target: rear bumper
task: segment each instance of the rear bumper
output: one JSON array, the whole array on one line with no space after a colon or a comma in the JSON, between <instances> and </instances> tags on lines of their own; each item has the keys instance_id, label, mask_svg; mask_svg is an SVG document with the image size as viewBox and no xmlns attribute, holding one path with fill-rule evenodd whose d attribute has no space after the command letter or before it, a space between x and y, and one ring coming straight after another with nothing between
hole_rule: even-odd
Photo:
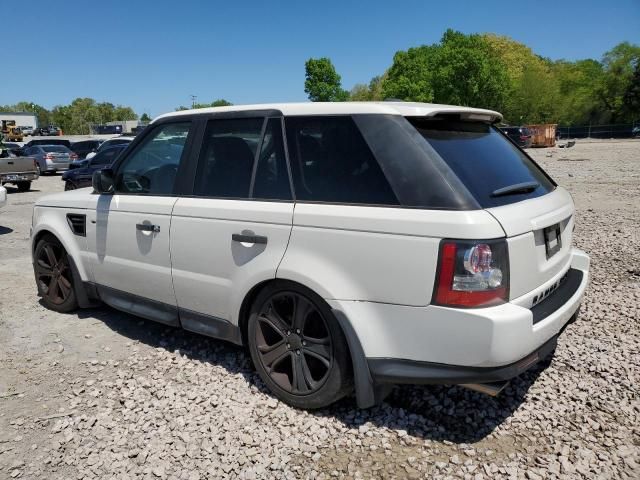
<instances>
[{"instance_id":1,"label":"rear bumper","mask_svg":"<svg viewBox=\"0 0 640 480\"><path fill-rule=\"evenodd\" d=\"M353 338L349 339L351 351L357 341L364 357L356 368L365 369L364 375L372 385L401 383L424 384L436 384L483 383L510 379L528 369L553 351L558 337L568 322L576 315L588 282L589 257L582 251L573 248L570 268L562 272L550 284L566 275L566 280L551 294L533 308L526 308L521 298L495 307L476 309L458 309L435 306L414 307L366 302L327 300L332 308L343 316L341 323L348 322Z\"/></svg>"},{"instance_id":2,"label":"rear bumper","mask_svg":"<svg viewBox=\"0 0 640 480\"><path fill-rule=\"evenodd\" d=\"M39 176L37 172L17 172L13 173L0 174L0 183L10 183L20 181L32 181L37 180Z\"/></svg>"}]
</instances>

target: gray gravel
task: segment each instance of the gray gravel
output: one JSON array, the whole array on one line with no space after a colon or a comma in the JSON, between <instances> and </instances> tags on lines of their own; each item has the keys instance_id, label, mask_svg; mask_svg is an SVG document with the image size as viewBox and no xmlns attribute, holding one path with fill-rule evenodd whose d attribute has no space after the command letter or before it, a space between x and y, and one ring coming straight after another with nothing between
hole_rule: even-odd
<instances>
[{"instance_id":1,"label":"gray gravel","mask_svg":"<svg viewBox=\"0 0 640 480\"><path fill-rule=\"evenodd\" d=\"M271 397L251 367L248 356L239 348L122 314L106 307L63 316L42 308L35 295L27 244L32 202L43 193L63 190L59 176L40 179L35 193L10 193L8 206L0 212L0 430L0 478L204 479L209 478L570 478L640 478L640 409L638 379L640 368L640 239L640 142L579 143L569 150L532 150L533 154L559 183L571 190L578 208L575 242L592 255L592 278L579 321L567 328L551 361L517 379L496 399L455 387L398 387L381 407L357 411L353 399L345 399L332 408L314 413L295 410Z\"/></svg>"}]
</instances>

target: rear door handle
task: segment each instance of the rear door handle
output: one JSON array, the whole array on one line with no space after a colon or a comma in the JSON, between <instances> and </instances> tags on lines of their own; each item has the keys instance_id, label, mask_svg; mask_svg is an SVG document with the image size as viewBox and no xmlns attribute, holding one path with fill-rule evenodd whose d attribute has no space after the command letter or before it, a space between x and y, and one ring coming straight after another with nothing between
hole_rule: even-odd
<instances>
[{"instance_id":1,"label":"rear door handle","mask_svg":"<svg viewBox=\"0 0 640 480\"><path fill-rule=\"evenodd\" d=\"M268 240L266 236L254 235L237 234L233 233L232 236L232 240L238 242L248 243L263 244L267 244L267 240Z\"/></svg>"},{"instance_id":2,"label":"rear door handle","mask_svg":"<svg viewBox=\"0 0 640 480\"><path fill-rule=\"evenodd\" d=\"M160 226L151 224L142 224L138 223L137 225L136 223L136 229L140 231L141 231L156 232L154 233L160 232Z\"/></svg>"}]
</instances>

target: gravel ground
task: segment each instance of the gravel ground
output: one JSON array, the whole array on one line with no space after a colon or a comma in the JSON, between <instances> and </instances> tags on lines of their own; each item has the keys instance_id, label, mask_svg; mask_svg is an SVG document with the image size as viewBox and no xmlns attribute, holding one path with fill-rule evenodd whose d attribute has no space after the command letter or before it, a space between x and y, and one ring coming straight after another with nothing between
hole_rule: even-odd
<instances>
[{"instance_id":1,"label":"gravel ground","mask_svg":"<svg viewBox=\"0 0 640 480\"><path fill-rule=\"evenodd\" d=\"M559 183L572 191L578 209L575 243L592 256L592 278L579 320L566 329L551 360L516 379L495 399L456 387L397 387L382 406L367 410L356 410L354 399L346 399L331 408L313 413L292 409L271 396L252 369L247 354L240 348L129 316L105 307L66 315L49 312L37 302L27 246L32 202L44 193L63 190L59 176L41 178L30 193L10 192L8 204L0 214L0 478L111 478L115 479L294 478L640 478L640 409L638 379L640 368L640 241L640 142L579 143L569 150L545 149L530 151Z\"/></svg>"}]
</instances>

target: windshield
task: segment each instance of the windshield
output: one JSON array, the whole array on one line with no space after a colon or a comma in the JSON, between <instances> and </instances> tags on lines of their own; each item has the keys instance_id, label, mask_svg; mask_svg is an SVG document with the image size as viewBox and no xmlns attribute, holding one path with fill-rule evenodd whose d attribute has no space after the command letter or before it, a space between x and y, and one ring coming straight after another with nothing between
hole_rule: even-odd
<instances>
[{"instance_id":1,"label":"windshield","mask_svg":"<svg viewBox=\"0 0 640 480\"><path fill-rule=\"evenodd\" d=\"M42 147L45 152L58 153L67 153L70 151L64 146L44 146Z\"/></svg>"},{"instance_id":2,"label":"windshield","mask_svg":"<svg viewBox=\"0 0 640 480\"><path fill-rule=\"evenodd\" d=\"M462 182L483 208L499 206L541 196L553 190L555 185L542 169L491 125L477 122L467 122L446 118L407 117L407 119L418 131ZM496 191L524 183L531 185L538 185L532 188L522 189L513 189L510 194L496 195Z\"/></svg>"}]
</instances>

